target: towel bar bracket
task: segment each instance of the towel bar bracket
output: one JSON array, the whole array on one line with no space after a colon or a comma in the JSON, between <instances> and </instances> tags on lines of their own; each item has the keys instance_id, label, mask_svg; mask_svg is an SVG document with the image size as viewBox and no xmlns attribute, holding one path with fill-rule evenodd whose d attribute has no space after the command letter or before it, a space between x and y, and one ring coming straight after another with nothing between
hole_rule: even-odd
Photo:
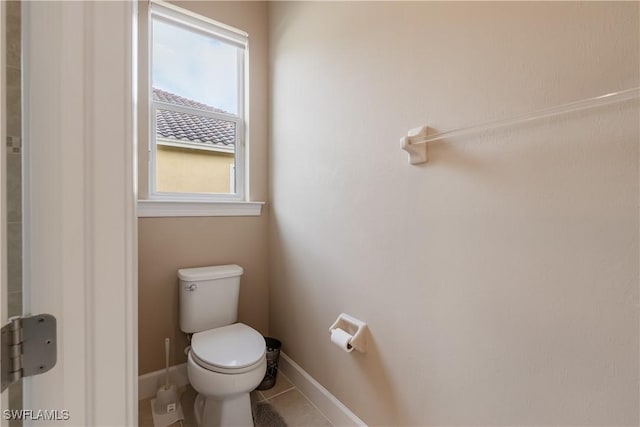
<instances>
[{"instance_id":1,"label":"towel bar bracket","mask_svg":"<svg viewBox=\"0 0 640 427\"><path fill-rule=\"evenodd\" d=\"M417 143L413 141L424 139L427 135L428 129L427 125L412 129L408 132L407 136L400 138L401 148L407 152L409 156L409 164L417 164L426 163L428 159L427 154L427 143Z\"/></svg>"}]
</instances>

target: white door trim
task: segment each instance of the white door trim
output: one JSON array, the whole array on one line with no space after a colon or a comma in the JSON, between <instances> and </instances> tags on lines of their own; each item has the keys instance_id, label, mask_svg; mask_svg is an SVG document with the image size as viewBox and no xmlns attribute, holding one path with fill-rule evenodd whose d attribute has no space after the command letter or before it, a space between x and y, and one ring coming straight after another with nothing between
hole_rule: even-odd
<instances>
[{"instance_id":1,"label":"white door trim","mask_svg":"<svg viewBox=\"0 0 640 427\"><path fill-rule=\"evenodd\" d=\"M137 236L135 180L135 42L136 2L23 2L25 21L24 84L25 112L25 195L25 253L29 274L25 276L25 299L29 313L54 313L58 322L58 363L49 373L25 379L25 409L68 410L71 418L60 425L137 425Z\"/></svg>"}]
</instances>

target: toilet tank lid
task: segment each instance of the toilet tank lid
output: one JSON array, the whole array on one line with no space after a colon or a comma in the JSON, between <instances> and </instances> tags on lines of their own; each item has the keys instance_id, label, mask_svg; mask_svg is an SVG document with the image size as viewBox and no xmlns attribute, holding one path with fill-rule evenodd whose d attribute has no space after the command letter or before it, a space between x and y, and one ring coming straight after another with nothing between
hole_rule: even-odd
<instances>
[{"instance_id":1,"label":"toilet tank lid","mask_svg":"<svg viewBox=\"0 0 640 427\"><path fill-rule=\"evenodd\" d=\"M237 265L222 265L220 266L214 266L190 268L178 270L178 279L185 281L198 281L220 279L230 277L239 276L243 274L243 268Z\"/></svg>"}]
</instances>

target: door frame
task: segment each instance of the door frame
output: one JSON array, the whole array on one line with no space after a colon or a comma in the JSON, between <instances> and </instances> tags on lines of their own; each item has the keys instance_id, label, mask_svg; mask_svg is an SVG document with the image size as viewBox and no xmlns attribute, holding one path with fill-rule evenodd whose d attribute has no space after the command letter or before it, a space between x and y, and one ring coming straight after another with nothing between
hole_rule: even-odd
<instances>
[{"instance_id":1,"label":"door frame","mask_svg":"<svg viewBox=\"0 0 640 427\"><path fill-rule=\"evenodd\" d=\"M137 425L137 323L136 112L137 1L101 2L56 2L23 2L23 48L24 248L24 314L51 313L57 318L58 359L55 368L44 374L24 379L24 409L69 410L70 419L59 425Z\"/></svg>"}]
</instances>

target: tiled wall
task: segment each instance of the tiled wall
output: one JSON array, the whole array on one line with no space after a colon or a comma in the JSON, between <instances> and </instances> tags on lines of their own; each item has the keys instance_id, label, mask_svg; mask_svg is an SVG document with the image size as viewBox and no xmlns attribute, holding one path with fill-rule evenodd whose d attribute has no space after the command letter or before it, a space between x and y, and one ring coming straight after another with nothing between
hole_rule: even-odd
<instances>
[{"instance_id":1,"label":"tiled wall","mask_svg":"<svg viewBox=\"0 0 640 427\"><path fill-rule=\"evenodd\" d=\"M7 30L7 68L6 72L7 86L7 190L8 265L9 316L21 314L22 296L22 191L21 122L21 41L20 2L10 0L6 4Z\"/></svg>"},{"instance_id":2,"label":"tiled wall","mask_svg":"<svg viewBox=\"0 0 640 427\"><path fill-rule=\"evenodd\" d=\"M17 1L7 1L6 6L6 51L7 115L6 119L7 127L7 139L6 143L7 155L7 225L8 237L7 241L8 251L8 315L13 316L22 314L22 192L21 103L21 3ZM20 381L9 388L9 405L11 409L20 409L22 405L22 385ZM13 427L23 425L19 420L13 420L8 424Z\"/></svg>"}]
</instances>

